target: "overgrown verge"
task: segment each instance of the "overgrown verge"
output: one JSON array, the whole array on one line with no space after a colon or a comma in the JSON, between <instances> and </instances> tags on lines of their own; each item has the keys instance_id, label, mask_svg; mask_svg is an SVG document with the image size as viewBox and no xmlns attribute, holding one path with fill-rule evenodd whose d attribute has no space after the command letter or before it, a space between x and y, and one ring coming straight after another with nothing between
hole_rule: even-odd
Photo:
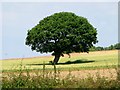
<instances>
[{"instance_id":1,"label":"overgrown verge","mask_svg":"<svg viewBox=\"0 0 120 90\"><path fill-rule=\"evenodd\" d=\"M65 77L61 77L60 75L61 71L57 70L55 64L54 67L54 71L49 71L45 69L45 65L43 65L43 70L41 71L36 71L32 72L32 76L31 74L31 70L30 72L29 69L26 68L26 70L22 71L22 65L21 68L18 73L14 72L8 73L7 76L3 77L2 80L2 89L9 88L43 88L41 89L50 88L108 88L116 90L114 89L120 89L120 81L117 79L109 79L105 77L101 77L99 74L98 72L95 79L94 77L93 77L89 75L88 76L87 78L82 78L76 77L70 73L72 72L70 70L69 72Z\"/></svg>"}]
</instances>

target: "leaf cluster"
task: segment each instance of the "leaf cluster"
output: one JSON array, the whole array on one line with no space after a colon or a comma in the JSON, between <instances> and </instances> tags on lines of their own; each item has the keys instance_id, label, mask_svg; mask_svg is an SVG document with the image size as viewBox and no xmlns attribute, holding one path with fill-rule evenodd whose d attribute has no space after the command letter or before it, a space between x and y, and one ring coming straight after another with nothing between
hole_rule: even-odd
<instances>
[{"instance_id":1,"label":"leaf cluster","mask_svg":"<svg viewBox=\"0 0 120 90\"><path fill-rule=\"evenodd\" d=\"M97 33L96 28L95 28L90 24L86 18L79 16L75 15L74 13L68 12L59 12L61 13L56 13L52 15L45 18L38 23L40 24L38 24L30 30L28 30L26 41L26 45L28 45L30 46L32 50L36 50L36 51L41 53L48 52L53 52L53 54L60 53L66 53L68 54L72 52L88 52L90 47L94 46L92 45L96 43L97 43Z\"/></svg>"}]
</instances>

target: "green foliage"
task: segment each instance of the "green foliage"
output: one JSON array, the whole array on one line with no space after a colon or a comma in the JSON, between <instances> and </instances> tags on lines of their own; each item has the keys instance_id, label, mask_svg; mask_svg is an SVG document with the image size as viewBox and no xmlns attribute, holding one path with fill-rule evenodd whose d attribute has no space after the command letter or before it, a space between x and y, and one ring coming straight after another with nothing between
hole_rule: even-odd
<instances>
[{"instance_id":1,"label":"green foliage","mask_svg":"<svg viewBox=\"0 0 120 90\"><path fill-rule=\"evenodd\" d=\"M94 46L92 45L96 43L97 43L97 36L96 38L97 33L96 28L95 28L90 24L86 18L79 16L75 15L74 13L68 12L59 12L61 13L56 13L52 15L45 18L38 23L40 24L38 24L30 30L29 29L27 34L26 41L26 45L28 45L30 46L32 50L36 50L38 52L42 53L53 52L52 56L57 54L64 55L61 53L65 53L68 54L72 52L88 52L90 47Z\"/></svg>"},{"instance_id":2,"label":"green foliage","mask_svg":"<svg viewBox=\"0 0 120 90\"><path fill-rule=\"evenodd\" d=\"M118 43L114 45L115 50L116 49L120 49L120 43Z\"/></svg>"},{"instance_id":3,"label":"green foliage","mask_svg":"<svg viewBox=\"0 0 120 90\"><path fill-rule=\"evenodd\" d=\"M90 48L90 51L99 51L104 50L104 48L99 46L97 47L94 46Z\"/></svg>"},{"instance_id":4,"label":"green foliage","mask_svg":"<svg viewBox=\"0 0 120 90\"><path fill-rule=\"evenodd\" d=\"M96 51L109 50L113 50L120 49L120 43L116 43L116 44L108 46L109 47L99 47L101 46L96 47L94 46L89 49L91 51Z\"/></svg>"}]
</instances>

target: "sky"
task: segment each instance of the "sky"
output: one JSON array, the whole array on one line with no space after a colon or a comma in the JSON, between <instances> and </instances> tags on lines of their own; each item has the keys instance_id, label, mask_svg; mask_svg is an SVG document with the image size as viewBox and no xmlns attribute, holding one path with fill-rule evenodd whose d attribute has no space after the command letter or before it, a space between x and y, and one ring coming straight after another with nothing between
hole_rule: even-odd
<instances>
[{"instance_id":1,"label":"sky","mask_svg":"<svg viewBox=\"0 0 120 90\"><path fill-rule=\"evenodd\" d=\"M2 5L2 49L2 59L15 58L33 57L36 56L50 55L50 53L45 54L41 54L37 52L31 50L30 47L26 46L25 43L25 39L27 35L27 30L30 29L39 23L39 21L46 17L51 15L57 12L63 12L61 11L68 12L72 12L79 16L81 16L86 17L91 24L96 28L97 28L97 34L98 32L97 38L98 36L98 43L94 46L100 46L105 47L118 42L118 3L116 2L3 2ZM1 20L1 16L0 18Z\"/></svg>"}]
</instances>

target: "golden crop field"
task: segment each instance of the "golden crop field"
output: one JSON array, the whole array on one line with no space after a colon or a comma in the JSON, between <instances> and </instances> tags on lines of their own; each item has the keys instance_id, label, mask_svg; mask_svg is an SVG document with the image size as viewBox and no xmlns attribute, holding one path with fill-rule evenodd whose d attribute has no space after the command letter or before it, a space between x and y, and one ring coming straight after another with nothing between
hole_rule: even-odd
<instances>
[{"instance_id":1,"label":"golden crop field","mask_svg":"<svg viewBox=\"0 0 120 90\"><path fill-rule=\"evenodd\" d=\"M105 68L109 68L116 67L118 63L118 50L111 50L107 51L98 51L86 53L71 53L71 55L70 59L68 55L66 55L63 57L61 57L58 63L60 64L56 65L57 69L64 70L69 70L69 69L73 70L77 69L75 70L84 69L92 69ZM41 56L41 57L25 58L16 59L0 60L0 63L2 63L2 69L3 71L8 70L19 70L20 68L24 69L28 68L26 69L37 69L41 70L43 67L43 63L46 64L45 67L46 69L51 70L55 67L54 66L49 64L49 61L51 61L55 58L52 56Z\"/></svg>"}]
</instances>

